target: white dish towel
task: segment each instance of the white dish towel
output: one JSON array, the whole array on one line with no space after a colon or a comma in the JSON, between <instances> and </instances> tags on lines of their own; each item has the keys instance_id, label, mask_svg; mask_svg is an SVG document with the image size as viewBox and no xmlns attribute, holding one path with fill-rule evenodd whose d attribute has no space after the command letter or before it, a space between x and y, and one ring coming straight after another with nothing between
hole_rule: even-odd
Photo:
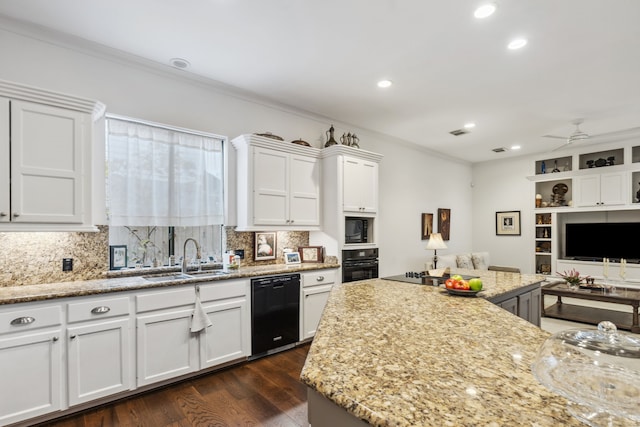
<instances>
[{"instance_id":1,"label":"white dish towel","mask_svg":"<svg viewBox=\"0 0 640 427\"><path fill-rule=\"evenodd\" d=\"M192 315L191 332L199 332L203 330L208 327L212 326L212 323L202 306L199 294L199 292L196 296L195 306L194 311Z\"/></svg>"}]
</instances>

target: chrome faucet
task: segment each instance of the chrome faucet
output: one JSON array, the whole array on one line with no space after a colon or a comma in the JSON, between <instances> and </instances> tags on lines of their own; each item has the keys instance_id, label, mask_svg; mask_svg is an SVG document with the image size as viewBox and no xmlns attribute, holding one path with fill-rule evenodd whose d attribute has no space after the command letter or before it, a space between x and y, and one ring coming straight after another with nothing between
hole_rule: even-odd
<instances>
[{"instance_id":1,"label":"chrome faucet","mask_svg":"<svg viewBox=\"0 0 640 427\"><path fill-rule=\"evenodd\" d=\"M182 271L183 275L187 273L187 268L186 247L188 242L191 241L195 244L196 250L196 256L198 264L198 270L200 270L200 261L202 257L201 254L201 249L199 244L195 239L191 238L187 238L184 243L183 252Z\"/></svg>"}]
</instances>

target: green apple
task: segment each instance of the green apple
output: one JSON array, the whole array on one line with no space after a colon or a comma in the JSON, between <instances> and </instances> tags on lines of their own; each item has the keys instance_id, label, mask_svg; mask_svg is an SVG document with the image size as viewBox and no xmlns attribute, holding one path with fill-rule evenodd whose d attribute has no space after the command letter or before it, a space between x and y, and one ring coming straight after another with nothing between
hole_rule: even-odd
<instances>
[{"instance_id":1,"label":"green apple","mask_svg":"<svg viewBox=\"0 0 640 427\"><path fill-rule=\"evenodd\" d=\"M483 286L482 280L479 278L473 278L469 280L469 284L470 290L474 291L478 291L482 290Z\"/></svg>"},{"instance_id":2,"label":"green apple","mask_svg":"<svg viewBox=\"0 0 640 427\"><path fill-rule=\"evenodd\" d=\"M460 275L454 275L450 277L454 280L460 281L463 280L463 277Z\"/></svg>"}]
</instances>

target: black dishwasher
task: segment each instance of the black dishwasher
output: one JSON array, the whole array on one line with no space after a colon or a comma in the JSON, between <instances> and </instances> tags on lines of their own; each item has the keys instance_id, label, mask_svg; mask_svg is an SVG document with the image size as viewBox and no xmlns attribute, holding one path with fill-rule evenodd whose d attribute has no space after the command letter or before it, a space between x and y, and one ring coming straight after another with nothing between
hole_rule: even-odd
<instances>
[{"instance_id":1,"label":"black dishwasher","mask_svg":"<svg viewBox=\"0 0 640 427\"><path fill-rule=\"evenodd\" d=\"M299 340L299 311L300 289L300 274L295 274L266 277L251 280L251 295L252 313L251 319L252 327L252 356L267 354L290 347Z\"/></svg>"}]
</instances>

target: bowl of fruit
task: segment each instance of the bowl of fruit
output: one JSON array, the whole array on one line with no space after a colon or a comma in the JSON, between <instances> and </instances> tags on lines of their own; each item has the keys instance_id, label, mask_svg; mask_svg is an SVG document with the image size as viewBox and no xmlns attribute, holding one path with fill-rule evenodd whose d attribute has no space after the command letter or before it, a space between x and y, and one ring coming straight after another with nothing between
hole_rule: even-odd
<instances>
[{"instance_id":1,"label":"bowl of fruit","mask_svg":"<svg viewBox=\"0 0 640 427\"><path fill-rule=\"evenodd\" d=\"M465 296L476 296L478 292L482 291L483 287L482 279L478 278L472 278L468 280L463 279L463 277L459 275L453 275L445 281L445 286L446 290L450 295Z\"/></svg>"}]
</instances>

